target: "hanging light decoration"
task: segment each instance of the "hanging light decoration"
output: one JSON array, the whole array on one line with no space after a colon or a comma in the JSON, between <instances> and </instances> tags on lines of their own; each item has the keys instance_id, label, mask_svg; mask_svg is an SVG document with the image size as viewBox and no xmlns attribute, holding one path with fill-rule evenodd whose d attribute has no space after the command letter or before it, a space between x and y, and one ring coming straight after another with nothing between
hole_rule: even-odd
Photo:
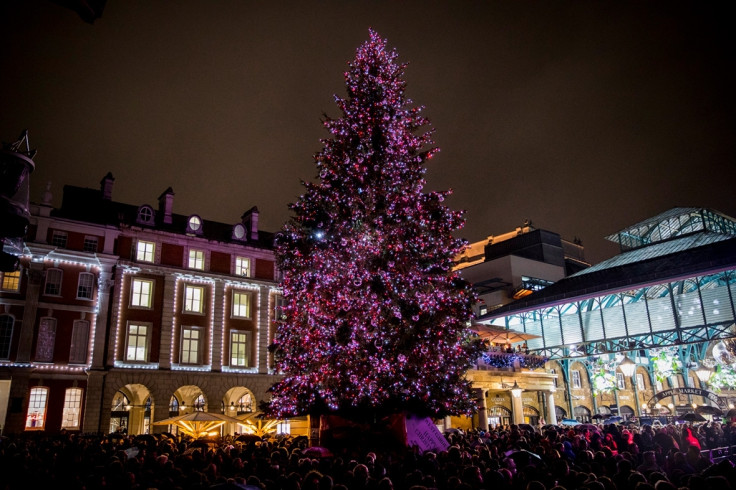
<instances>
[{"instance_id":1,"label":"hanging light decoration","mask_svg":"<svg viewBox=\"0 0 736 490\"><path fill-rule=\"evenodd\" d=\"M701 362L698 367L695 371L695 373L699 380L703 383L705 383L709 381L713 373L713 369L710 368Z\"/></svg>"},{"instance_id":2,"label":"hanging light decoration","mask_svg":"<svg viewBox=\"0 0 736 490\"><path fill-rule=\"evenodd\" d=\"M623 358L620 362L618 366L624 376L628 377L632 377L634 375L636 368L636 363L630 359L625 353Z\"/></svg>"}]
</instances>

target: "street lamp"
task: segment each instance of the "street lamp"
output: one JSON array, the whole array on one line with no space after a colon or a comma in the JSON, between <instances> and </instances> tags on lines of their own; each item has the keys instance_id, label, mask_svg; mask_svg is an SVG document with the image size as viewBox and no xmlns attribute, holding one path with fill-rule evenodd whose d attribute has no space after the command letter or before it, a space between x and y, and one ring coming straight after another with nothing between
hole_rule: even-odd
<instances>
[{"instance_id":1,"label":"street lamp","mask_svg":"<svg viewBox=\"0 0 736 490\"><path fill-rule=\"evenodd\" d=\"M513 385L510 390L512 395L516 398L520 397L523 390L522 389L518 384L516 380L515 380Z\"/></svg>"},{"instance_id":2,"label":"street lamp","mask_svg":"<svg viewBox=\"0 0 736 490\"><path fill-rule=\"evenodd\" d=\"M624 357L621 361L618 366L621 371L623 375L630 378L634 375L636 368L636 363L629 358L624 353Z\"/></svg>"}]
</instances>

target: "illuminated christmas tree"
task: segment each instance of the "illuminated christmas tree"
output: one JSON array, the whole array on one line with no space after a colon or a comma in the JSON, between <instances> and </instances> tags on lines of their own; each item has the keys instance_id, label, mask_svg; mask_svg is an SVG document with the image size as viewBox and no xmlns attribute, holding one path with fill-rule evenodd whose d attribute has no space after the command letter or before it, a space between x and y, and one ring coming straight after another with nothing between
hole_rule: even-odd
<instances>
[{"instance_id":1,"label":"illuminated christmas tree","mask_svg":"<svg viewBox=\"0 0 736 490\"><path fill-rule=\"evenodd\" d=\"M464 373L480 354L480 344L471 339L467 326L475 296L469 286L452 271L453 259L467 243L452 236L464 223L463 215L442 204L449 192L423 192L425 161L435 155L429 122L405 95L404 64L398 64L395 50L387 50L386 41L371 30L370 39L359 48L345 75L347 98L335 97L343 116L335 120L325 116L324 125L332 136L322 141L324 148L315 155L319 178L313 183L304 183L306 191L291 208L294 214L276 239L277 262L283 274L284 316L271 349L284 379L273 386L269 411L274 417L334 413L354 418L403 412L439 416L472 412L476 405Z\"/></svg>"}]
</instances>

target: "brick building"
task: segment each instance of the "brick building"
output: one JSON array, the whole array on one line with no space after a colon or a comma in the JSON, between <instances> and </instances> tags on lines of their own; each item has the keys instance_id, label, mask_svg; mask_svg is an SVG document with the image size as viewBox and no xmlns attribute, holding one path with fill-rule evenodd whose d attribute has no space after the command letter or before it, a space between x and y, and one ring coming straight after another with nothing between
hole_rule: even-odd
<instances>
[{"instance_id":1,"label":"brick building","mask_svg":"<svg viewBox=\"0 0 736 490\"><path fill-rule=\"evenodd\" d=\"M254 207L244 213L239 221L228 224L206 220L195 214L186 216L173 213L174 193L170 187L160 195L157 206L124 204L112 200L114 179L110 173L102 179L99 190L65 185L61 208L53 209L49 190L38 205L34 205L20 272L3 274L0 295L0 421L4 421L3 432L76 430L107 433L121 428L132 433L154 432L153 422L192 410L203 410L235 416L254 411L274 380L267 348L274 334L273 321L279 302L271 234L258 230L258 210Z\"/></svg>"}]
</instances>

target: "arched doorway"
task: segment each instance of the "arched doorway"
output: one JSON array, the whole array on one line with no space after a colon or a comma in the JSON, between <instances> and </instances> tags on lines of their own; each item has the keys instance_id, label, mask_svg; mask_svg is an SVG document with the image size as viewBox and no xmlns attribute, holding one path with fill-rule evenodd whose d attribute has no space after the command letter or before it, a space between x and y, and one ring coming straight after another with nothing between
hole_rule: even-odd
<instances>
[{"instance_id":1,"label":"arched doorway","mask_svg":"<svg viewBox=\"0 0 736 490\"><path fill-rule=\"evenodd\" d=\"M139 384L131 384L121 387L115 394L112 401L110 416L110 433L146 434L151 432L151 424L154 405L150 392L146 386Z\"/></svg>"},{"instance_id":2,"label":"arched doorway","mask_svg":"<svg viewBox=\"0 0 736 490\"><path fill-rule=\"evenodd\" d=\"M539 423L539 411L534 407L528 405L524 405L523 410L524 422L533 426L537 426Z\"/></svg>"},{"instance_id":3,"label":"arched doorway","mask_svg":"<svg viewBox=\"0 0 736 490\"><path fill-rule=\"evenodd\" d=\"M575 406L574 409L574 414L575 418L578 422L585 423L591 423L591 413L590 409L584 406Z\"/></svg>"},{"instance_id":4,"label":"arched doorway","mask_svg":"<svg viewBox=\"0 0 736 490\"><path fill-rule=\"evenodd\" d=\"M619 407L619 414L622 418L623 421L627 421L636 415L635 414L634 409L626 405L623 405Z\"/></svg>"},{"instance_id":5,"label":"arched doorway","mask_svg":"<svg viewBox=\"0 0 736 490\"><path fill-rule=\"evenodd\" d=\"M556 417L558 421L558 422L564 420L562 419L567 418L567 413L565 409L557 405L556 404L555 409Z\"/></svg>"},{"instance_id":6,"label":"arched doorway","mask_svg":"<svg viewBox=\"0 0 736 490\"><path fill-rule=\"evenodd\" d=\"M488 421L489 427L495 427L501 425L511 425L511 411L507 408L503 406L498 405L494 405L487 409L488 415Z\"/></svg>"}]
</instances>

